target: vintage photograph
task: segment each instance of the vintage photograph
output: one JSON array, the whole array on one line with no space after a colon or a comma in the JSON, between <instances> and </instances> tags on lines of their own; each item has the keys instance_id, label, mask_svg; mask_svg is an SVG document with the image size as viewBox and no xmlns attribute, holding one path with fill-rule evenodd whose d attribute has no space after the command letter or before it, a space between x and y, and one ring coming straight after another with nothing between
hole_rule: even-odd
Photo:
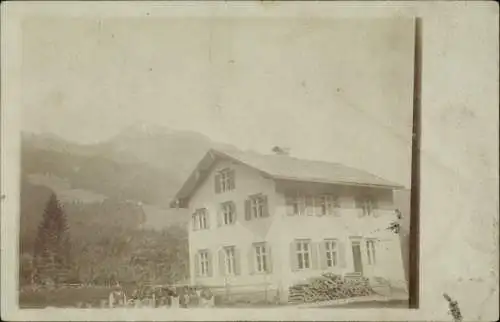
<instances>
[{"instance_id":1,"label":"vintage photograph","mask_svg":"<svg viewBox=\"0 0 500 322\"><path fill-rule=\"evenodd\" d=\"M20 219L19 224L19 308L153 308L165 310L179 308L409 308L409 278L418 271L410 268L410 208L414 87L415 20L411 18L305 18L155 17L147 16L129 18L27 17L22 24Z\"/></svg>"}]
</instances>

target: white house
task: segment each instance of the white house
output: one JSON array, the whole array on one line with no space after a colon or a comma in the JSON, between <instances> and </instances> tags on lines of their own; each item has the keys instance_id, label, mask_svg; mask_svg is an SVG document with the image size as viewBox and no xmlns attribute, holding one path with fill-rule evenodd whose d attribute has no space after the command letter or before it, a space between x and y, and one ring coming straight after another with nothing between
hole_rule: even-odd
<instances>
[{"instance_id":1,"label":"white house","mask_svg":"<svg viewBox=\"0 0 500 322\"><path fill-rule=\"evenodd\" d=\"M229 284L234 288L263 289L278 291L281 301L287 301L288 287L309 277L318 276L325 272L334 272L339 274L354 273L368 277L383 277L396 283L405 283L399 236L386 229L395 217L393 202L393 190L403 188L366 172L339 164L316 161L302 160L285 155L263 155L251 152L223 150L210 150L202 159L178 193L174 202L177 207L189 209L192 216L189 226L190 276L192 284L218 287Z\"/></svg>"}]
</instances>

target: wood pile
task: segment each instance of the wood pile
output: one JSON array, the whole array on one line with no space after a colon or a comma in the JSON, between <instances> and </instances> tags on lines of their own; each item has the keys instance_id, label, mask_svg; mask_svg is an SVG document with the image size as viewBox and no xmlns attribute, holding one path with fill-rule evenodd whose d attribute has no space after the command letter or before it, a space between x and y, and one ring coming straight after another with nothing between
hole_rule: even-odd
<instances>
[{"instance_id":1,"label":"wood pile","mask_svg":"<svg viewBox=\"0 0 500 322\"><path fill-rule=\"evenodd\" d=\"M327 273L319 277L313 278L306 283L299 284L289 287L289 303L307 303L332 300L371 295L373 291L369 285L368 279L360 276L355 276L343 277L339 275Z\"/></svg>"}]
</instances>

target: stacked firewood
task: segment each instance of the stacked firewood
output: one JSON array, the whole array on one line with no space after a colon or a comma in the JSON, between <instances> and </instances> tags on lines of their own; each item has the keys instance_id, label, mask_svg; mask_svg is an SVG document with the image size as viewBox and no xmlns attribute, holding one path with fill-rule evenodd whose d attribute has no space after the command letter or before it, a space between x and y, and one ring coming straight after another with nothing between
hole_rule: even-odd
<instances>
[{"instance_id":1,"label":"stacked firewood","mask_svg":"<svg viewBox=\"0 0 500 322\"><path fill-rule=\"evenodd\" d=\"M342 276L328 273L309 280L309 282L292 286L289 290L289 302L294 303L307 303L348 298L371 295L373 292L368 283L368 279L361 277L357 277L343 278Z\"/></svg>"}]
</instances>

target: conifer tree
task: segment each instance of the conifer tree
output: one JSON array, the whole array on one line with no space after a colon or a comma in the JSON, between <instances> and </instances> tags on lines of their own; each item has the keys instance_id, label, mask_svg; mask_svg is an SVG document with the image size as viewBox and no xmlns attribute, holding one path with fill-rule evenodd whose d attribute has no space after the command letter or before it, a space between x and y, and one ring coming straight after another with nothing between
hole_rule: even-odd
<instances>
[{"instance_id":1,"label":"conifer tree","mask_svg":"<svg viewBox=\"0 0 500 322\"><path fill-rule=\"evenodd\" d=\"M39 281L51 280L56 283L64 282L70 267L70 242L69 229L66 216L55 194L52 194L48 202L44 211L42 220L38 228L38 232L34 252L35 261L36 279Z\"/></svg>"}]
</instances>

